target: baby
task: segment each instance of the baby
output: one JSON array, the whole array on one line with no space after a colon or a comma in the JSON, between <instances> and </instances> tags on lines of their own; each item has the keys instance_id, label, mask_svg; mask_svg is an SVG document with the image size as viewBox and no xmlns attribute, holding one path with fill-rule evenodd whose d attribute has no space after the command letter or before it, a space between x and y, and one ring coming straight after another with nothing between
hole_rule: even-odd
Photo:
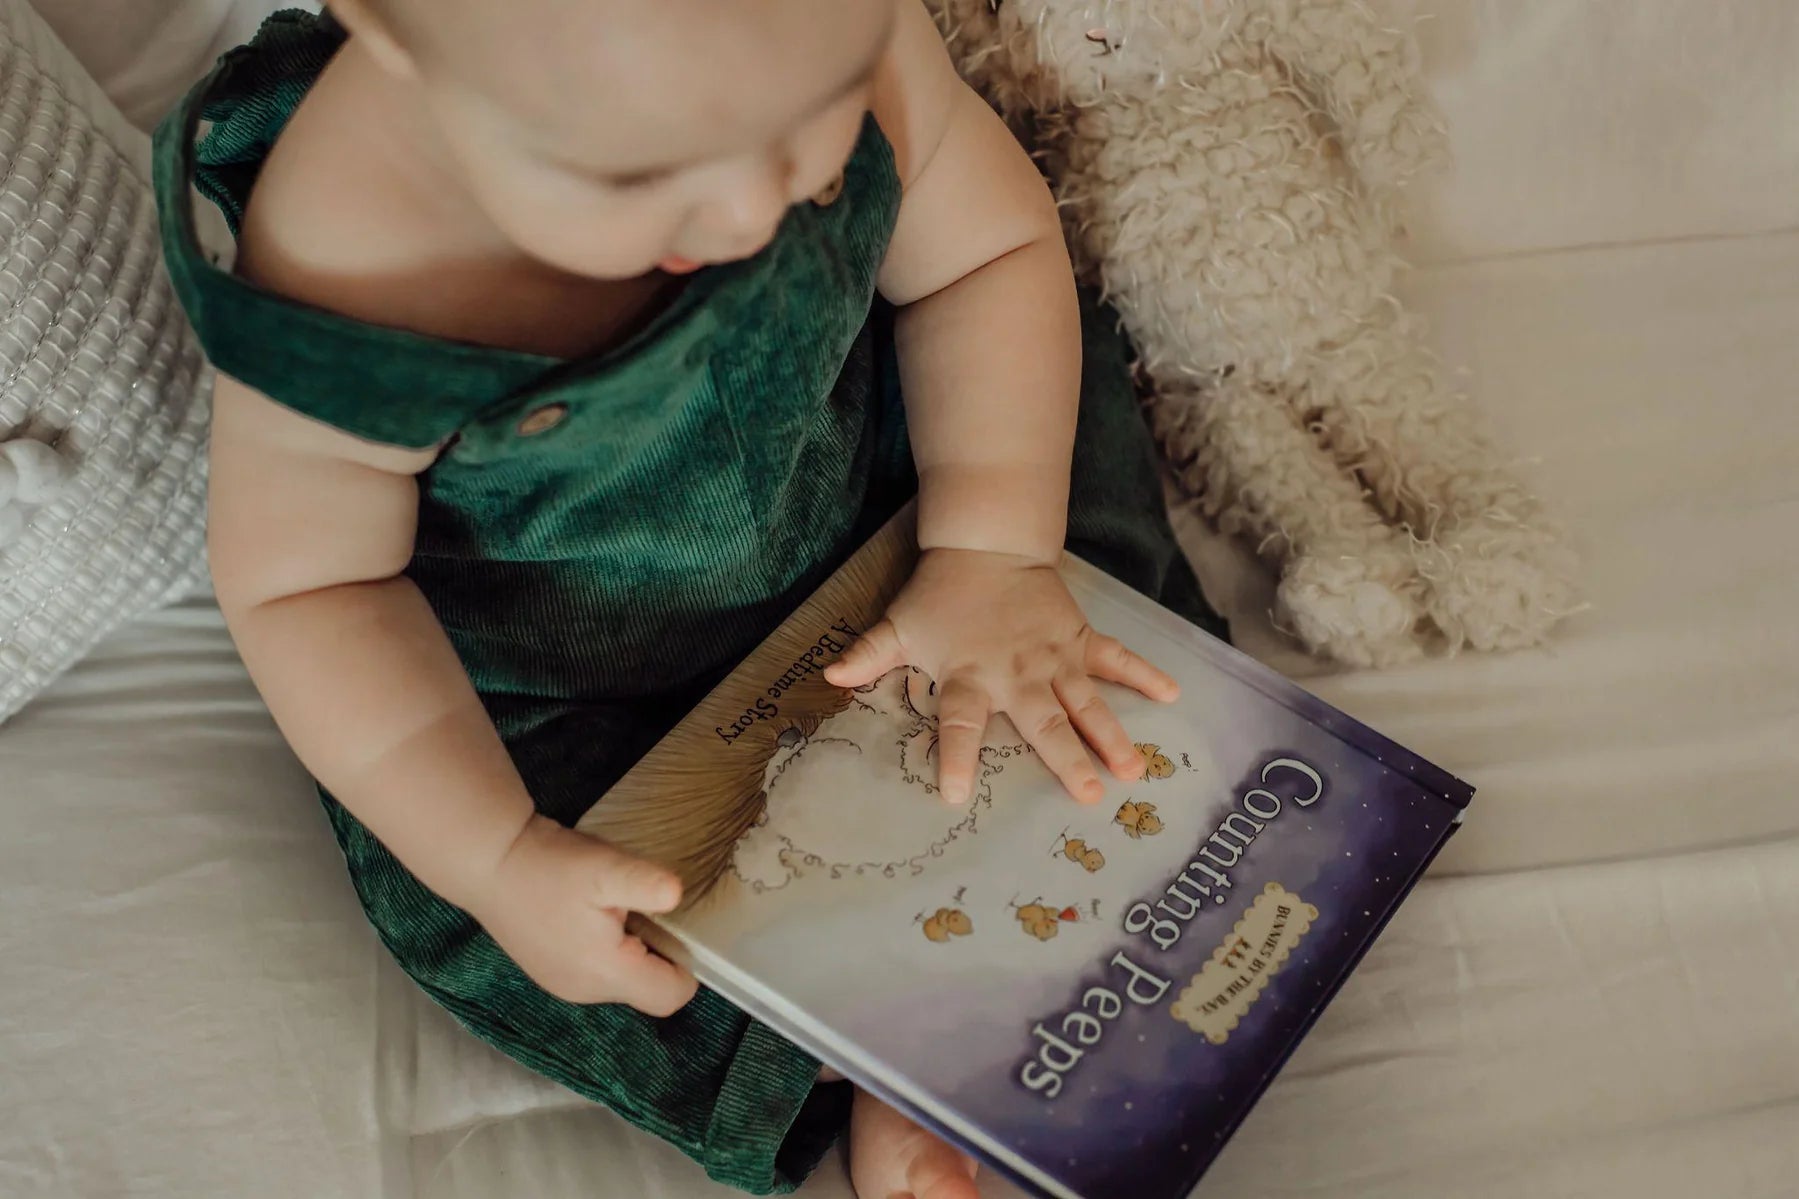
<instances>
[{"instance_id":1,"label":"baby","mask_svg":"<svg viewBox=\"0 0 1799 1199\"><path fill-rule=\"evenodd\" d=\"M761 1193L797 1186L847 1125L853 1183L863 1198L967 1199L973 1165L878 1101L820 1077L818 1064L625 933L628 913L670 911L681 897L670 873L568 828L729 668L915 490L922 559L890 611L830 673L845 688L909 665L938 681L942 794L966 802L989 716L1005 712L1078 800L1100 800L1099 765L1131 780L1145 765L1100 695L1099 680L1170 700L1173 680L1089 626L1052 567L1065 544L1134 586L1218 630L1164 520L1152 450L1135 412L1124 347L1078 295L1045 183L996 117L957 79L927 13L913 0L343 0L327 18L283 13L204 82L158 133L157 178L171 277L219 373L213 438L211 546L217 593L240 650L286 737L319 781L361 902L399 964L477 1036L682 1148L722 1181ZM221 208L239 239L230 271L201 253L191 188Z\"/></svg>"}]
</instances>

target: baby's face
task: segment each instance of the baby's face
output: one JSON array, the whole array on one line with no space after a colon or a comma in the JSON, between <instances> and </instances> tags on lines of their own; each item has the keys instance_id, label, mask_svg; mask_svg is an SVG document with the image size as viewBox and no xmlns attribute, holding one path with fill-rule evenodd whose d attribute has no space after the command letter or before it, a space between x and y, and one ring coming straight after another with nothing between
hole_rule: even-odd
<instances>
[{"instance_id":1,"label":"baby's face","mask_svg":"<svg viewBox=\"0 0 1799 1199\"><path fill-rule=\"evenodd\" d=\"M416 63L433 115L472 196L504 234L530 255L573 274L626 279L659 268L676 273L751 256L769 243L788 208L823 191L837 178L857 141L870 101L871 75L889 40L897 3L913 0L545 0L499 5L469 1L445 6L443 30Z\"/></svg>"}]
</instances>

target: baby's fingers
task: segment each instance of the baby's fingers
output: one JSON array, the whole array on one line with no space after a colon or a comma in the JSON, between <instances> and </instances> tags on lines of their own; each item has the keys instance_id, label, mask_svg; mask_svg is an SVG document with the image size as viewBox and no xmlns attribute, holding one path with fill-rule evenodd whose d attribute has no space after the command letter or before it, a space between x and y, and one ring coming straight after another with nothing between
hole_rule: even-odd
<instances>
[{"instance_id":1,"label":"baby's fingers","mask_svg":"<svg viewBox=\"0 0 1799 1199\"><path fill-rule=\"evenodd\" d=\"M626 936L614 953L612 987L616 999L648 1015L662 1018L672 1015L688 1003L697 991L697 982L689 972L650 951L638 937Z\"/></svg>"},{"instance_id":2,"label":"baby's fingers","mask_svg":"<svg viewBox=\"0 0 1799 1199\"><path fill-rule=\"evenodd\" d=\"M1088 637L1085 656L1085 669L1092 676L1128 687L1152 699L1162 702L1172 702L1179 697L1179 686L1173 678L1127 648L1115 638L1095 633Z\"/></svg>"},{"instance_id":3,"label":"baby's fingers","mask_svg":"<svg viewBox=\"0 0 1799 1199\"><path fill-rule=\"evenodd\" d=\"M1088 676L1070 669L1055 680L1056 694L1079 734L1099 755L1114 776L1128 781L1137 779L1144 771L1143 761L1123 727Z\"/></svg>"},{"instance_id":4,"label":"baby's fingers","mask_svg":"<svg viewBox=\"0 0 1799 1199\"><path fill-rule=\"evenodd\" d=\"M938 721L939 787L946 801L959 804L969 800L986 727L991 713L991 701L984 691L970 683L951 681L942 686L938 703Z\"/></svg>"},{"instance_id":5,"label":"baby's fingers","mask_svg":"<svg viewBox=\"0 0 1799 1199\"><path fill-rule=\"evenodd\" d=\"M1045 686L1025 694L1009 713L1014 723L1030 742L1044 762L1074 798L1083 803L1096 803L1103 795L1104 789L1085 746L1077 734L1066 709L1051 688Z\"/></svg>"},{"instance_id":6,"label":"baby's fingers","mask_svg":"<svg viewBox=\"0 0 1799 1199\"><path fill-rule=\"evenodd\" d=\"M905 651L891 621L883 620L858 639L838 661L825 670L825 679L833 686L850 689L859 688L877 680L906 663Z\"/></svg>"},{"instance_id":7,"label":"baby's fingers","mask_svg":"<svg viewBox=\"0 0 1799 1199\"><path fill-rule=\"evenodd\" d=\"M681 881L666 868L622 852L608 844L589 838L582 864L590 874L590 893L595 906L650 913L666 913L678 907L682 893Z\"/></svg>"}]
</instances>

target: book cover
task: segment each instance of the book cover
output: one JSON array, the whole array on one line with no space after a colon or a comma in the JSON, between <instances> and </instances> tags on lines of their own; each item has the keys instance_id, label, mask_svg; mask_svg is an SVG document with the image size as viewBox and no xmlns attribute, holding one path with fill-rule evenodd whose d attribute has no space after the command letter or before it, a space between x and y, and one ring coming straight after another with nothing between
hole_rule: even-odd
<instances>
[{"instance_id":1,"label":"book cover","mask_svg":"<svg viewBox=\"0 0 1799 1199\"><path fill-rule=\"evenodd\" d=\"M821 672L882 614L916 557L909 512L870 542L592 811L580 827L676 867L687 881L691 903L644 933L711 986L840 1072L1040 1194L1061 1199L1167 1199L1187 1195L1459 821L1472 789L1084 563L1067 557L1061 569L1091 622L1175 676L1183 690L1178 703L1162 706L1112 686L1106 693L1146 761L1146 777L1129 785L1112 780L1101 805L1077 805L1003 719L990 729L972 802L952 807L936 794L934 685L906 669L852 694L825 684Z\"/></svg>"}]
</instances>

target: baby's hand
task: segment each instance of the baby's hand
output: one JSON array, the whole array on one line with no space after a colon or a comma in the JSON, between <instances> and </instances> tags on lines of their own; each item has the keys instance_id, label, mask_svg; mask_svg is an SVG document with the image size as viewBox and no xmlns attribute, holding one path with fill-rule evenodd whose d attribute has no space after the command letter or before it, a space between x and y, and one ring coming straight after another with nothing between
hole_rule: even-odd
<instances>
[{"instance_id":1,"label":"baby's hand","mask_svg":"<svg viewBox=\"0 0 1799 1199\"><path fill-rule=\"evenodd\" d=\"M927 551L885 617L825 673L829 683L858 688L905 664L923 670L937 682L939 714L939 786L951 803L968 800L987 724L992 713L1005 713L1077 800L1097 803L1105 790L1082 743L1083 737L1117 778L1131 780L1143 774L1144 762L1095 685L1095 678L1122 684L1164 703L1179 697L1175 681L1112 638L1093 631L1056 570L1027 559L985 551L937 549Z\"/></svg>"},{"instance_id":2,"label":"baby's hand","mask_svg":"<svg viewBox=\"0 0 1799 1199\"><path fill-rule=\"evenodd\" d=\"M533 816L498 866L481 902L468 910L526 973L552 995L576 1003L622 1002L652 1016L671 1016L691 999L698 986L690 974L655 954L638 938L624 931L628 912L667 913L680 902L679 880L663 869L540 816Z\"/></svg>"}]
</instances>

